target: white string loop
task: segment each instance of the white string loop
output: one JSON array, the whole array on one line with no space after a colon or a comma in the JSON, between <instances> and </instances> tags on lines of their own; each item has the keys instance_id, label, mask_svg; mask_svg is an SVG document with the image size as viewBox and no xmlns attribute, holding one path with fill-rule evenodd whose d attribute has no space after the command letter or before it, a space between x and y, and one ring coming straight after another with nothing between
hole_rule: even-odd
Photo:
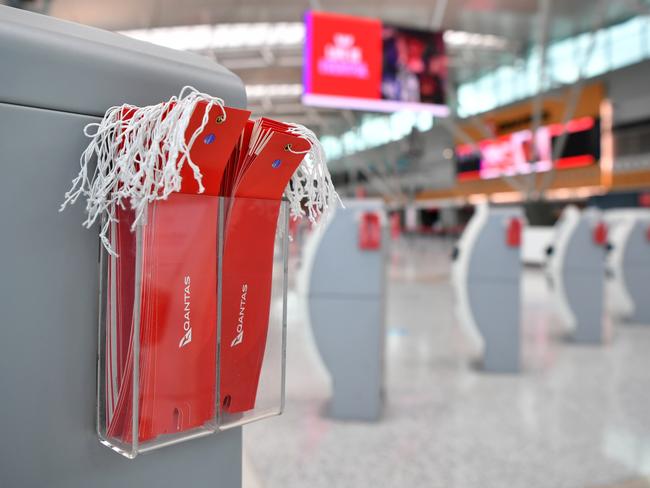
<instances>
[{"instance_id":1,"label":"white string loop","mask_svg":"<svg viewBox=\"0 0 650 488\"><path fill-rule=\"evenodd\" d=\"M198 185L200 194L204 191L200 169L191 159L190 151L196 140L208 124L211 109L217 105L221 111L215 122L220 123L226 120L224 101L186 86L181 91L178 97L174 96L169 101L145 107L122 105L109 108L100 122L88 124L84 129L84 135L92 139L80 157L80 171L65 196L59 211L64 210L68 204L74 204L80 196L86 197L86 218L82 225L90 228L101 216L105 219L99 234L101 242L109 253L116 256L108 237L111 224L116 222L116 204L125 209L127 204L136 212L132 230L140 223L148 204L157 200L164 200L173 192L179 191L181 187L181 171L185 163L189 166ZM185 133L196 107L201 102L206 102L204 114L200 125L186 141ZM96 161L95 169L90 176L91 161Z\"/></svg>"},{"instance_id":2,"label":"white string loop","mask_svg":"<svg viewBox=\"0 0 650 488\"><path fill-rule=\"evenodd\" d=\"M292 149L291 145L287 145L285 149L294 154L306 154L303 160L293 175L284 193L289 202L291 214L294 219L305 216L314 224L320 218L326 218L330 207L336 205L343 205L338 194L335 189L327 164L324 149L314 132L300 124L291 124L289 132L306 140L310 146L306 151L297 151ZM303 208L303 200L306 201Z\"/></svg>"}]
</instances>

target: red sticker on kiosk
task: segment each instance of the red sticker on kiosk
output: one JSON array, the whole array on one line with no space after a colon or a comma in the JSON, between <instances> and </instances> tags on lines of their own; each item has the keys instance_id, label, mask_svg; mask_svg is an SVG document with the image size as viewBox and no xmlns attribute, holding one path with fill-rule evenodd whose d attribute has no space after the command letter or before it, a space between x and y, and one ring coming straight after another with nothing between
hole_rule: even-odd
<instances>
[{"instance_id":1,"label":"red sticker on kiosk","mask_svg":"<svg viewBox=\"0 0 650 488\"><path fill-rule=\"evenodd\" d=\"M608 233L606 224L603 222L599 222L595 227L593 231L593 240L595 244L602 246L606 244L607 242Z\"/></svg>"},{"instance_id":2,"label":"red sticker on kiosk","mask_svg":"<svg viewBox=\"0 0 650 488\"><path fill-rule=\"evenodd\" d=\"M522 227L523 227L521 219L517 218L511 218L508 223L506 234L506 244L510 247L518 247L521 245L522 231Z\"/></svg>"},{"instance_id":3,"label":"red sticker on kiosk","mask_svg":"<svg viewBox=\"0 0 650 488\"><path fill-rule=\"evenodd\" d=\"M381 248L382 229L381 228L381 219L379 214L375 212L366 212L361 215L359 230L359 248L362 250L377 250Z\"/></svg>"}]
</instances>

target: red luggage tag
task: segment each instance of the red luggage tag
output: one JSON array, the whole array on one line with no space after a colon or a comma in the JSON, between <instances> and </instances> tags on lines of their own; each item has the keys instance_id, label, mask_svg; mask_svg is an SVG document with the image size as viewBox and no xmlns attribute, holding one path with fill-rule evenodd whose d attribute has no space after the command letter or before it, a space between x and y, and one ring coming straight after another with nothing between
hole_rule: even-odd
<instances>
[{"instance_id":1,"label":"red luggage tag","mask_svg":"<svg viewBox=\"0 0 650 488\"><path fill-rule=\"evenodd\" d=\"M139 410L139 441L145 441L161 435L184 431L201 426L215 417L215 376L208 373L216 370L216 262L218 197L198 195L172 194L167 201L156 201L150 206L147 224L144 228L141 297L140 313ZM108 434L121 437L126 442L132 441L132 346L131 342L130 359L125 370L121 396L117 409L121 416L116 416Z\"/></svg>"},{"instance_id":2,"label":"red luggage tag","mask_svg":"<svg viewBox=\"0 0 650 488\"><path fill-rule=\"evenodd\" d=\"M168 200L149 205L148 223L143 229L142 283L140 308L139 415L139 440L143 441L167 433L182 431L199 426L214 417L214 377L204 372L215 370L215 341L206 349L204 332L197 335L195 327L191 327L192 340L180 347L182 337L175 337L173 329L179 324L174 317L184 311L185 303L179 301L179 296L168 295L179 279L184 280L184 269L172 266L170 259L177 255L197 277L195 281L198 299L194 322L206 323L216 338L216 307L214 297L216 286L216 234L218 198L207 195L218 195L223 174L230 154L249 116L249 111L226 108L226 121L217 120L222 110L216 105L209 112L207 125L195 140L190 153L194 162L200 168L206 195L171 195ZM133 352L131 338L126 358L115 356L116 346L111 343L112 361L121 364L118 388L111 378L110 385L113 401L107 408L109 416L108 435L131 441ZM135 264L119 258L116 265L125 272L114 277L123 304L133 300L134 290L129 291L124 285L134 280ZM182 170L182 193L196 193L198 186L190 167L186 162ZM186 134L187 139L200 125L206 111L198 108L207 105L202 101L192 115ZM118 320L119 336L130 338L132 329L131 312L128 318ZM183 241L184 232L192 238ZM192 250L188 252L186 247L192 244ZM205 295L205 290L210 290L211 294ZM196 271L199 263L201 272Z\"/></svg>"},{"instance_id":3,"label":"red luggage tag","mask_svg":"<svg viewBox=\"0 0 650 488\"><path fill-rule=\"evenodd\" d=\"M225 235L222 282L221 370L220 389L221 404L224 410L231 413L247 411L254 408L261 367L265 349L271 297L274 244L281 197L288 183L310 146L308 142L296 136L280 133L274 133L255 158L235 189L236 198L232 200ZM296 153L287 150L288 144Z\"/></svg>"},{"instance_id":4,"label":"red luggage tag","mask_svg":"<svg viewBox=\"0 0 650 488\"><path fill-rule=\"evenodd\" d=\"M226 168L222 182L220 194L224 196L230 196L234 194L234 188L241 175L244 160L248 151L251 135L255 122L251 120L248 120L242 132L239 140L231 156L231 159Z\"/></svg>"},{"instance_id":5,"label":"red luggage tag","mask_svg":"<svg viewBox=\"0 0 650 488\"><path fill-rule=\"evenodd\" d=\"M121 438L126 442L132 442L133 377L134 357L133 327L136 319L140 324L140 345L152 342L148 338L152 329L150 322L152 301L148 299L155 270L150 264L152 255L151 249L153 222L153 214L150 218L151 225L147 225L139 229L141 250L140 261L136 264L136 232L132 233L125 224L133 221L134 211L118 209L117 214L119 221L116 225L118 234L121 230L125 240L127 232L130 236L130 242L123 248L117 248L120 258L111 262L116 264L119 271L116 286L119 304L124 310L122 315L123 321L118 314L116 337L126 348L126 353L119 359L123 364L120 380L119 393L113 416L108 424L108 436ZM149 364L150 351L146 348L140 350L138 379L140 392L146 391L152 369ZM138 302L133 301L136 291L135 285L129 290L129 284L136 285L136 266L138 266L141 274L138 292ZM140 439L150 438L151 428L140 422ZM139 419L143 419L142 408L142 395L140 395L139 407L140 411ZM129 302L133 305L128 310L123 306ZM148 276L152 279L144 281L141 276Z\"/></svg>"},{"instance_id":6,"label":"red luggage tag","mask_svg":"<svg viewBox=\"0 0 650 488\"><path fill-rule=\"evenodd\" d=\"M239 139L251 113L250 111L225 107L226 116L225 120L220 119L222 109L218 106L212 106L209 112L208 123L195 141L190 151L190 155L193 161L200 168L206 195L219 195L224 171L235 146ZM182 184L181 193L197 194L199 189L190 165L185 164L181 170ZM205 112L205 108L201 110L195 110L187 127L186 136L187 141L200 126ZM206 103L202 102L197 107L205 107Z\"/></svg>"},{"instance_id":7,"label":"red luggage tag","mask_svg":"<svg viewBox=\"0 0 650 488\"><path fill-rule=\"evenodd\" d=\"M145 426L150 423L152 437L186 430L200 426L213 419L215 414L216 328L217 310L215 296L217 285L217 231L218 197L174 194L168 200L154 203L153 255L155 272L151 287L147 276L143 276L143 286L150 289L149 300L153 301L149 323L154 330L149 337L152 342L141 344L141 353L147 354L148 367L153 367L155 371L145 371L142 376L149 374L151 385L144 385L141 397L141 423Z\"/></svg>"},{"instance_id":8,"label":"red luggage tag","mask_svg":"<svg viewBox=\"0 0 650 488\"><path fill-rule=\"evenodd\" d=\"M118 223L113 224L112 231L113 247L121 255L121 259L111 259L108 263L106 322L107 321L105 342L107 351L105 359L106 378L105 383L107 404L106 409L107 421L109 426L117 421L118 405L120 390L124 385L129 351L131 346L131 330L135 288L134 284L135 258L135 234L131 232L130 228L134 218L134 212L117 208Z\"/></svg>"},{"instance_id":9,"label":"red luggage tag","mask_svg":"<svg viewBox=\"0 0 650 488\"><path fill-rule=\"evenodd\" d=\"M211 195L219 195L223 176L230 157L249 119L251 111L228 107L223 108L214 104L208 112L206 125L195 139L190 150L190 156L192 160L200 169L202 177L201 181L204 187L204 194ZM189 121L185 134L185 140L188 145L194 133L201 126L206 115L207 101L198 103ZM192 169L186 160L180 172L182 180L180 193L198 194L199 188ZM122 112L122 119L128 121L133 115L135 109L125 108Z\"/></svg>"}]
</instances>

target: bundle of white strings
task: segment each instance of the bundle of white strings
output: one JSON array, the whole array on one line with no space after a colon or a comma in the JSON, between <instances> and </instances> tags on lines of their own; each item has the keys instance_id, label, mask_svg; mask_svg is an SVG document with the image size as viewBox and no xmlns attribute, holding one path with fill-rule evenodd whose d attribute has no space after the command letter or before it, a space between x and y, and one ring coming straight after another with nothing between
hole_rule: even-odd
<instances>
[{"instance_id":1,"label":"bundle of white strings","mask_svg":"<svg viewBox=\"0 0 650 488\"><path fill-rule=\"evenodd\" d=\"M285 191L285 196L289 202L291 214L294 218L306 216L312 223L316 223L319 218L327 218L328 209L342 203L338 194L335 189L326 161L326 157L323 147L314 132L300 124L291 124L289 132L308 141L311 147L305 151L296 151L288 147L289 151L298 154L305 154L303 161L294 173Z\"/></svg>"},{"instance_id":2,"label":"bundle of white strings","mask_svg":"<svg viewBox=\"0 0 650 488\"><path fill-rule=\"evenodd\" d=\"M101 242L109 253L116 256L108 238L108 234L111 224L116 222L116 205L124 209L127 202L135 212L132 230L141 222L148 204L156 200L163 200L181 188L181 169L187 163L191 168L201 194L204 190L201 172L190 156L190 149L209 121L212 106L219 106L218 121L223 122L226 116L223 100L200 92L193 88L185 86L177 97L172 97L168 102L142 107L123 105L109 108L101 122L88 124L83 131L91 140L80 159L80 170L65 198L60 210L64 210L68 204L74 204L80 196L85 196L87 218L82 224L89 229L101 216L105 217L100 233ZM191 117L197 104L203 101L207 103L201 124L186 142L185 134ZM96 166L94 172L90 174L91 161L96 158Z\"/></svg>"},{"instance_id":3,"label":"bundle of white strings","mask_svg":"<svg viewBox=\"0 0 650 488\"><path fill-rule=\"evenodd\" d=\"M200 169L190 158L190 149L209 121L211 108L219 106L218 122L225 122L226 114L223 100L200 92L186 85L177 97L172 97L169 101L150 106L138 107L126 104L109 108L101 122L88 124L83 133L92 140L80 157L80 170L59 210L64 210L68 204L74 204L80 196L85 196L87 218L82 224L89 229L101 216L105 219L99 234L103 245L110 254L117 256L108 237L111 224L116 223L116 207L125 208L127 203L135 212L132 230L142 221L148 204L156 200L164 200L172 193L181 190L181 169L187 163L191 168L201 194L204 190ZM305 157L293 176L285 192L294 218L306 216L313 222L326 215L328 208L340 202L327 167L324 151L314 132L302 126L293 123L290 132L308 141L311 149L301 152L288 149ZM186 142L185 134L191 117L198 102L207 102L201 124ZM90 169L92 160L96 158L96 167L91 176Z\"/></svg>"}]
</instances>

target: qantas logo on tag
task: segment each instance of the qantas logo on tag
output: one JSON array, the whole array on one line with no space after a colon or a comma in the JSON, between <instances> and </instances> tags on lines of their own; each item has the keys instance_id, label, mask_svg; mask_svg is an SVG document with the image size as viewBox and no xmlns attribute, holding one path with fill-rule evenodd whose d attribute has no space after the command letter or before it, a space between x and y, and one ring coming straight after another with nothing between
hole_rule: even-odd
<instances>
[{"instance_id":1,"label":"qantas logo on tag","mask_svg":"<svg viewBox=\"0 0 650 488\"><path fill-rule=\"evenodd\" d=\"M191 302L190 276L185 276L184 278L183 301L184 305L183 316L183 326L184 334L179 343L179 348L182 348L187 345L192 341L192 331L190 318Z\"/></svg>"},{"instance_id":2,"label":"qantas logo on tag","mask_svg":"<svg viewBox=\"0 0 650 488\"><path fill-rule=\"evenodd\" d=\"M240 301L240 309L237 324L236 330L237 334L231 343L231 348L243 342L244 328L244 318L246 306L247 296L247 291L248 287L247 284L242 284L242 293Z\"/></svg>"}]
</instances>

